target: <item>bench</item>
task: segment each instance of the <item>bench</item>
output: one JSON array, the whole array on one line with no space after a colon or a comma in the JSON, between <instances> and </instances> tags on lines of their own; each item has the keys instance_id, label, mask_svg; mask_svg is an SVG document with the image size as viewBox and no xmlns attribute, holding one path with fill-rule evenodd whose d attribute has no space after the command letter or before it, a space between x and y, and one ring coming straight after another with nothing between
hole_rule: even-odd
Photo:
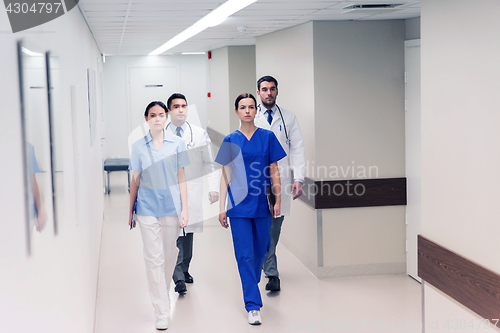
<instances>
[{"instance_id":1,"label":"bench","mask_svg":"<svg viewBox=\"0 0 500 333\"><path fill-rule=\"evenodd\" d=\"M128 166L129 168L129 158L118 158L116 159L105 159L104 164L104 169L107 173L107 180L106 193L109 194L110 192L110 180L109 176L110 172L121 171L127 171L128 181L128 189L130 192L130 176Z\"/></svg>"}]
</instances>

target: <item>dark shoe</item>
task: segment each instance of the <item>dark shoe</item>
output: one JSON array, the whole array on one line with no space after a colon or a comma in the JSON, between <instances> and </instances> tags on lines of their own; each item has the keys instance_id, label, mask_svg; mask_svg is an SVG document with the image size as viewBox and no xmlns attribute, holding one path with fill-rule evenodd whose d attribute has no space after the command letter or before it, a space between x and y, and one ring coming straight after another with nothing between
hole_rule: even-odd
<instances>
[{"instance_id":1,"label":"dark shoe","mask_svg":"<svg viewBox=\"0 0 500 333\"><path fill-rule=\"evenodd\" d=\"M185 293L187 290L185 282L181 280L179 280L178 282L177 280L174 290L180 294Z\"/></svg>"},{"instance_id":2,"label":"dark shoe","mask_svg":"<svg viewBox=\"0 0 500 333\"><path fill-rule=\"evenodd\" d=\"M185 279L185 283L192 283L194 282L193 278L188 272L184 272Z\"/></svg>"},{"instance_id":3,"label":"dark shoe","mask_svg":"<svg viewBox=\"0 0 500 333\"><path fill-rule=\"evenodd\" d=\"M266 285L265 289L271 291L279 291L280 289L280 280L279 278L274 276L270 276L269 278L269 282Z\"/></svg>"}]
</instances>

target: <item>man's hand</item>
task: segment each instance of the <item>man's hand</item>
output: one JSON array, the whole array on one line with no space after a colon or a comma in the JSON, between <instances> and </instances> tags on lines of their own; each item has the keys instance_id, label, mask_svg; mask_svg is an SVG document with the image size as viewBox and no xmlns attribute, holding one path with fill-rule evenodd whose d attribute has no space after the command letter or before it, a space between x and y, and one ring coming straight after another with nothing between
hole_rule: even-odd
<instances>
[{"instance_id":1,"label":"man's hand","mask_svg":"<svg viewBox=\"0 0 500 333\"><path fill-rule=\"evenodd\" d=\"M301 196L303 192L303 185L301 182L297 181L295 181L292 187L291 194L293 194L293 200L294 200Z\"/></svg>"},{"instance_id":2,"label":"man's hand","mask_svg":"<svg viewBox=\"0 0 500 333\"><path fill-rule=\"evenodd\" d=\"M215 191L210 191L209 194L209 198L210 204L212 204L218 201L219 199L219 193Z\"/></svg>"},{"instance_id":3,"label":"man's hand","mask_svg":"<svg viewBox=\"0 0 500 333\"><path fill-rule=\"evenodd\" d=\"M188 212L187 210L182 210L180 215L179 218L179 224L181 229L185 228L187 226L189 217Z\"/></svg>"}]
</instances>

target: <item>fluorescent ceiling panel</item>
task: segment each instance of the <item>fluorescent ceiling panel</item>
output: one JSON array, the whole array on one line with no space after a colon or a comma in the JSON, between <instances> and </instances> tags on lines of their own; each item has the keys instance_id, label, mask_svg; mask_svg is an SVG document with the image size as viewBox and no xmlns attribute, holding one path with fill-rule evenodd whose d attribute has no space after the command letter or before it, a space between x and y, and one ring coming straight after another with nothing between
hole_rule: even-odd
<instances>
[{"instance_id":1,"label":"fluorescent ceiling panel","mask_svg":"<svg viewBox=\"0 0 500 333\"><path fill-rule=\"evenodd\" d=\"M174 47L195 35L209 27L215 26L221 23L230 16L258 0L229 0L216 9L176 36L149 54L152 55L158 55Z\"/></svg>"}]
</instances>

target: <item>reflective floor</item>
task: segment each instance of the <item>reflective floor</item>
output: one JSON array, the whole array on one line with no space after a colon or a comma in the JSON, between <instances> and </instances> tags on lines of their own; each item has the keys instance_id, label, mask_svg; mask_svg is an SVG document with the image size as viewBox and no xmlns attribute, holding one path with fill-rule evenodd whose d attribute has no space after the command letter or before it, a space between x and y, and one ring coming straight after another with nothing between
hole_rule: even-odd
<instances>
[{"instance_id":1,"label":"reflective floor","mask_svg":"<svg viewBox=\"0 0 500 333\"><path fill-rule=\"evenodd\" d=\"M172 306L170 325L167 332L211 333L262 332L401 332L415 333L421 332L421 285L406 275L398 275L317 280L282 244L278 248L279 265L282 289L279 293L267 293L264 288L267 281L264 277L260 285L264 306L261 312L263 324L259 326L249 326L242 297L241 286L233 251L230 231L222 228L216 219L212 218L206 222L204 232L194 235L194 254L190 270L195 282L187 285L189 290L183 297L171 290L170 294ZM154 312L149 299L142 253L142 242L139 229L128 230L128 198L126 172L113 172L111 176L111 193L105 197L105 210L100 261L95 333L131 333L156 332Z\"/></svg>"}]
</instances>

